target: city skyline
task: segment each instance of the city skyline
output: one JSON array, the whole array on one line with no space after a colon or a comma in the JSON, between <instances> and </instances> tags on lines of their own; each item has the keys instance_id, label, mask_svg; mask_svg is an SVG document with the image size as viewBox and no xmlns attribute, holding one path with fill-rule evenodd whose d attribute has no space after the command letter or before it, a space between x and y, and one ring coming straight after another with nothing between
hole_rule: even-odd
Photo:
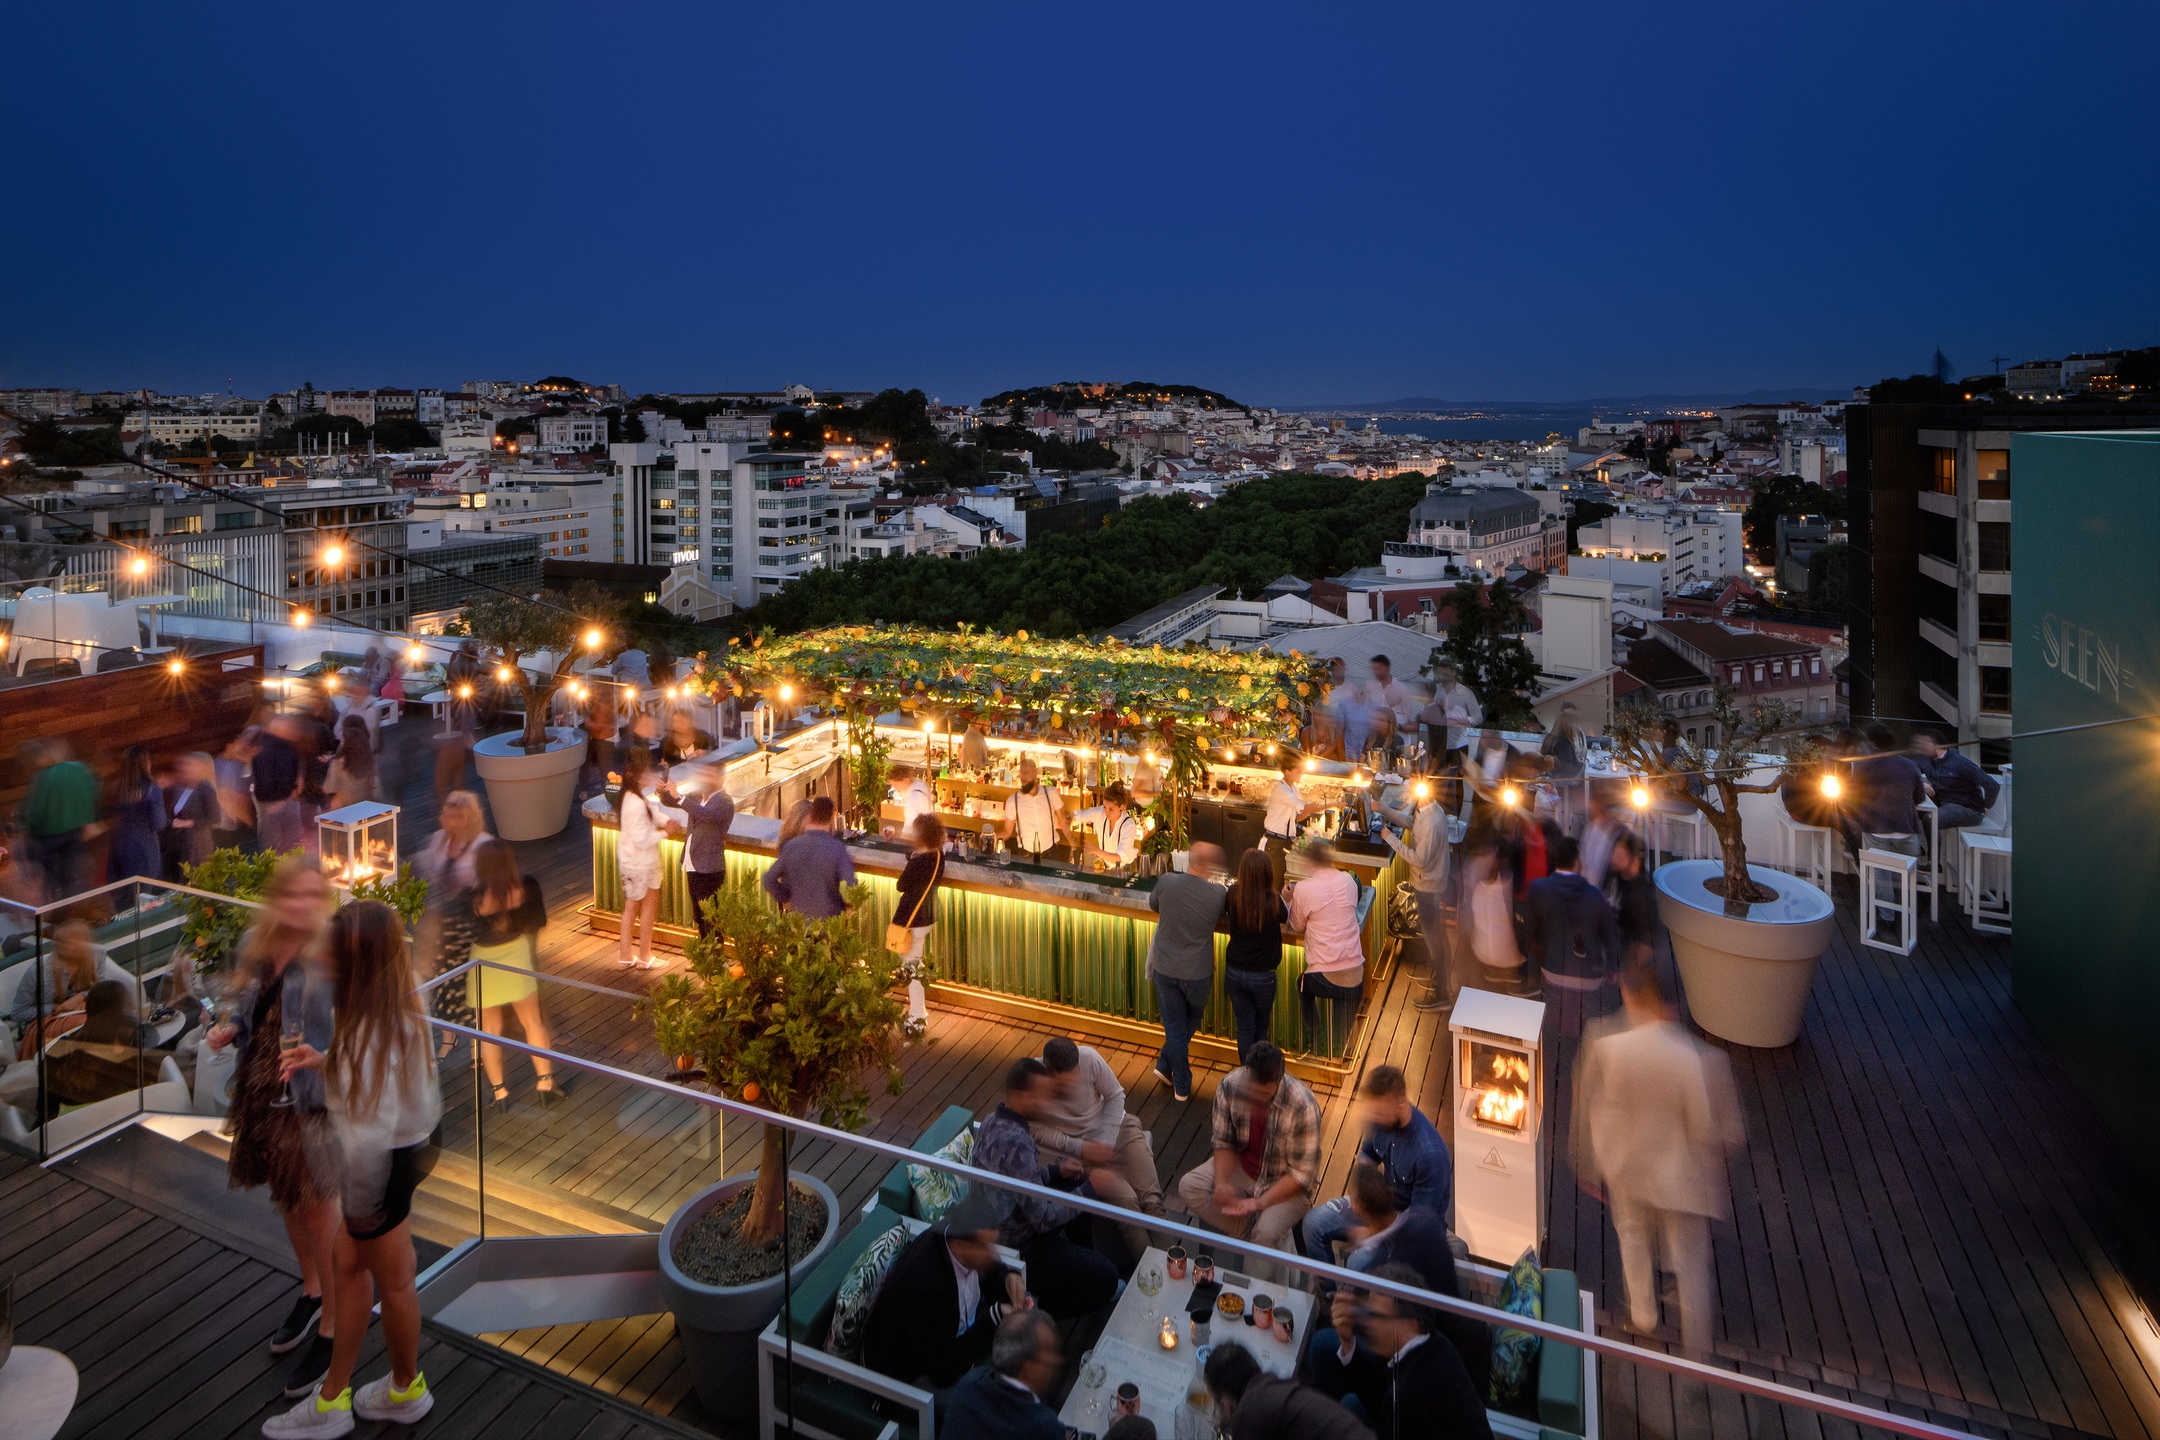
<instances>
[{"instance_id":1,"label":"city skyline","mask_svg":"<svg viewBox=\"0 0 2160 1440\"><path fill-rule=\"evenodd\" d=\"M1961 8L1955 28L1876 9L1721 17L1713 29L1683 12L1325 18L1261 9L1233 29L1209 17L1099 8L1082 15L963 12L938 25L843 5L808 35L785 17L655 10L607 27L568 9L450 12L419 33L303 12L272 26L146 10L119 27L45 9L6 22L19 65L0 110L48 179L0 230L0 258L15 278L0 336L0 385L150 386L176 391L433 383L570 368L638 390L909 385L968 402L1012 384L1078 376L1185 380L1264 406L1354 406L1405 396L1542 401L1665 393L1815 392L1922 370L1938 345L1968 374L2035 356L2137 343L2160 326L2160 293L2137 251L2157 203L2121 179L2152 171L2154 140L2118 115L2159 27L2149 12L2054 18L2008 7Z\"/></svg>"}]
</instances>

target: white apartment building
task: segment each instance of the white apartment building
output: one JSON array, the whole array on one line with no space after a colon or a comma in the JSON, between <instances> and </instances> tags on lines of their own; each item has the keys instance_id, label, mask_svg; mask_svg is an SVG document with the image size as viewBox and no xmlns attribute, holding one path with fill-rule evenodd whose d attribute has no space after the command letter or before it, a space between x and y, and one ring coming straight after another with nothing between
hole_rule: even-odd
<instances>
[{"instance_id":1,"label":"white apartment building","mask_svg":"<svg viewBox=\"0 0 2160 1440\"><path fill-rule=\"evenodd\" d=\"M1411 511L1407 542L1456 553L1468 568L1491 574L1501 574L1513 563L1541 573L1559 570L1566 557L1565 522L1556 515L1546 515L1537 497L1513 488L1460 489L1435 481Z\"/></svg>"},{"instance_id":2,"label":"white apartment building","mask_svg":"<svg viewBox=\"0 0 2160 1440\"><path fill-rule=\"evenodd\" d=\"M481 416L474 415L447 419L442 422L441 443L445 453L470 452L487 452L492 449L494 438L494 420Z\"/></svg>"},{"instance_id":3,"label":"white apartment building","mask_svg":"<svg viewBox=\"0 0 2160 1440\"><path fill-rule=\"evenodd\" d=\"M1632 506L1578 530L1578 547L1585 557L1657 562L1667 593L1683 582L1745 574L1742 512L1736 509L1686 507L1668 504Z\"/></svg>"},{"instance_id":4,"label":"white apartment building","mask_svg":"<svg viewBox=\"0 0 2160 1440\"><path fill-rule=\"evenodd\" d=\"M125 415L121 427L124 432L138 432L142 441L164 445L182 444L208 436L230 440L259 441L262 434L260 414L162 414L135 412Z\"/></svg>"},{"instance_id":5,"label":"white apartment building","mask_svg":"<svg viewBox=\"0 0 2160 1440\"><path fill-rule=\"evenodd\" d=\"M457 492L423 496L414 502L412 520L437 522L446 533L533 534L541 558L586 561L610 559L612 548L608 476L577 475L545 480L521 478L513 472L508 478L498 473L485 484L469 482Z\"/></svg>"},{"instance_id":6,"label":"white apartment building","mask_svg":"<svg viewBox=\"0 0 2160 1440\"><path fill-rule=\"evenodd\" d=\"M606 446L608 442L608 424L605 416L594 414L573 414L561 416L545 416L534 419L535 437L540 448L556 450L583 451Z\"/></svg>"},{"instance_id":7,"label":"white apartment building","mask_svg":"<svg viewBox=\"0 0 2160 1440\"><path fill-rule=\"evenodd\" d=\"M651 441L612 444L609 452L614 465L611 521L615 562L701 566L711 585L744 609L811 571L833 564L841 549L840 523L827 484L807 474L819 455L774 453L745 440L707 441L686 438L670 446Z\"/></svg>"}]
</instances>

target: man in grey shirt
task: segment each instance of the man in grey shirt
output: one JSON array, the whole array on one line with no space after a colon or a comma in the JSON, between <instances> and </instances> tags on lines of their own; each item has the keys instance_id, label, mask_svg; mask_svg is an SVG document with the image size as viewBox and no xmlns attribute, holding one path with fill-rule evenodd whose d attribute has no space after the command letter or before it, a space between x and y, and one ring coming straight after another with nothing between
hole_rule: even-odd
<instances>
[{"instance_id":1,"label":"man in grey shirt","mask_svg":"<svg viewBox=\"0 0 2160 1440\"><path fill-rule=\"evenodd\" d=\"M1030 1129L1045 1155L1055 1157L1066 1177L1086 1176L1095 1198L1156 1217L1164 1213L1161 1186L1149 1136L1137 1117L1127 1110L1124 1089L1104 1057L1094 1048L1059 1035L1045 1043L1042 1060L1051 1077L1051 1096L1030 1119ZM1134 1264L1147 1247L1149 1239L1143 1226L1122 1226Z\"/></svg>"},{"instance_id":2,"label":"man in grey shirt","mask_svg":"<svg viewBox=\"0 0 2160 1440\"><path fill-rule=\"evenodd\" d=\"M1180 1102L1190 1098L1193 1081L1188 1056L1190 1038L1197 1032L1212 992L1215 969L1215 931L1226 904L1227 890L1212 879L1221 867L1222 851L1214 845L1201 841L1190 848L1187 872L1159 876L1149 898L1150 908L1160 915L1149 950L1147 972L1155 987L1165 1036L1154 1071Z\"/></svg>"},{"instance_id":3,"label":"man in grey shirt","mask_svg":"<svg viewBox=\"0 0 2160 1440\"><path fill-rule=\"evenodd\" d=\"M1414 816L1383 805L1385 818L1408 828L1407 840L1388 830L1384 836L1389 845L1406 863L1418 913L1428 966L1423 993L1414 1003L1419 1009L1434 1010L1450 1007L1458 987L1451 973L1445 905L1449 851L1448 813L1438 798L1437 782L1422 777L1412 784Z\"/></svg>"}]
</instances>

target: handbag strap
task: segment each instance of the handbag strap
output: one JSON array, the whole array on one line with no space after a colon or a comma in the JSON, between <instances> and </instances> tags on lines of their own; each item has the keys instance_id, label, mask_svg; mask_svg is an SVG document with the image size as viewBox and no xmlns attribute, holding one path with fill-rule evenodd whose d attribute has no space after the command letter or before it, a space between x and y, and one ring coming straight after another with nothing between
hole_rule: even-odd
<instances>
[{"instance_id":1,"label":"handbag strap","mask_svg":"<svg viewBox=\"0 0 2160 1440\"><path fill-rule=\"evenodd\" d=\"M943 852L936 853L932 875L917 898L914 907L910 913L908 921L902 923L896 919L894 923L901 924L903 928L913 928L913 922L920 914L929 897L941 880L943 864Z\"/></svg>"}]
</instances>

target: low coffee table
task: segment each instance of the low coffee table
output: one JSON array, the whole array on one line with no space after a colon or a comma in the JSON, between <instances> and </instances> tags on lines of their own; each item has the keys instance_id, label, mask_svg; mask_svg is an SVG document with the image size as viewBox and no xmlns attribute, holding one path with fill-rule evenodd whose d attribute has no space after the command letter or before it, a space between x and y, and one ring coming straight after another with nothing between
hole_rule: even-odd
<instances>
[{"instance_id":1,"label":"low coffee table","mask_svg":"<svg viewBox=\"0 0 2160 1440\"><path fill-rule=\"evenodd\" d=\"M1084 1433L1100 1436L1111 1423L1117 1386L1130 1380L1139 1386L1140 1413L1153 1421L1164 1440L1172 1434L1173 1415L1184 1399L1196 1362L1185 1310L1194 1286L1194 1279L1171 1280L1165 1249L1150 1246L1133 1275L1152 1266L1164 1276L1163 1288L1153 1297L1145 1296L1130 1278L1094 1348L1095 1360L1104 1367L1106 1379L1099 1391L1092 1391L1077 1379L1059 1416L1062 1423ZM1213 1346L1232 1341L1244 1345L1266 1371L1286 1377L1294 1374L1297 1360L1307 1342L1313 1296L1221 1267L1232 1256L1224 1255L1218 1261L1216 1278L1225 1291L1244 1297L1248 1316L1253 1296L1266 1293L1278 1307L1287 1307L1296 1322L1289 1342L1216 1311L1211 1322ZM1163 1317L1170 1316L1176 1325L1177 1346L1166 1350L1159 1344ZM1089 1401L1100 1398L1100 1410L1090 1414Z\"/></svg>"}]
</instances>

